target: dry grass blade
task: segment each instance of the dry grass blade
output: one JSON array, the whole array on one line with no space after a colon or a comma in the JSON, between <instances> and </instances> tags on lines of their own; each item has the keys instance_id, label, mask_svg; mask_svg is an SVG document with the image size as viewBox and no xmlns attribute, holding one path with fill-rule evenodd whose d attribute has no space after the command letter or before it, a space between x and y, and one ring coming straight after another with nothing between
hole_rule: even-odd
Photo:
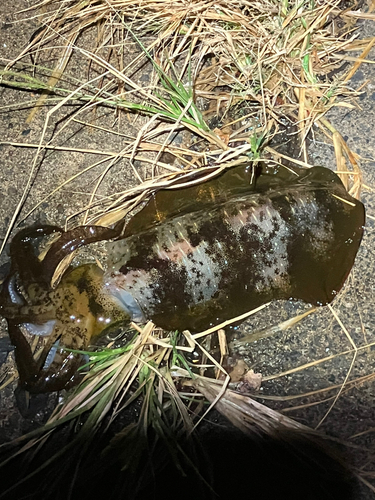
<instances>
[{"instance_id":1,"label":"dry grass blade","mask_svg":"<svg viewBox=\"0 0 375 500\"><path fill-rule=\"evenodd\" d=\"M266 381L272 380L292 374L311 367L315 366L319 364L328 362L335 358L349 354L353 354L353 353L365 350L374 346L375 342L373 342L360 347L355 349L351 349L316 360L296 367L277 374L264 377L263 380Z\"/></svg>"},{"instance_id":2,"label":"dry grass blade","mask_svg":"<svg viewBox=\"0 0 375 500\"><path fill-rule=\"evenodd\" d=\"M247 396L245 396L227 388L223 392L223 387L225 387L225 382L215 380L199 376L197 376L192 380L185 381L185 385L192 386L197 390L202 393L207 400L221 413L225 416L237 427L245 433L249 433L261 430L272 435L275 430L280 427L311 432L311 429L271 409ZM185 377L189 377L189 373L181 369L172 369L172 373L176 376Z\"/></svg>"},{"instance_id":3,"label":"dry grass blade","mask_svg":"<svg viewBox=\"0 0 375 500\"><path fill-rule=\"evenodd\" d=\"M142 3L142 8L127 0L122 0L114 4L99 0L93 4L74 4L56 3L48 0L35 6L36 10L41 9L45 28L38 33L17 61L33 51L40 57L49 50L57 50L57 44L62 42L65 52L58 66L51 69L51 75L42 90L47 93L53 90L63 94L61 100L48 113L28 184L13 217L6 236L6 240L17 218L35 174L37 159L45 148L59 148L43 142L43 138L49 122L64 105L76 99L84 100L85 105L64 124L57 135L84 111L99 105L112 105L122 109L151 113L152 119L172 120L173 125L160 144L151 144L144 127L137 138L121 151L106 155L109 162L92 193L83 221L100 220L110 224L127 211L119 209L121 196L114 210L115 218L107 213L113 209L107 205L98 213L98 202L94 201L98 186L110 172L112 165L125 158L149 163L153 176L155 168L173 170L171 166L159 160L163 151L173 152L170 142L171 133L182 126L193 134L199 135L211 150L214 145L218 149L210 161L220 163L253 153L253 136L242 136L243 144L230 147L231 131L225 141L226 133L212 131L205 122L197 104L200 94L204 100L217 99L217 87L226 85L230 90L218 104L217 114L221 114L237 103L252 102L259 124L258 136L263 137L282 117L299 124L301 135L301 146L304 152L303 164L308 165L304 141L313 123L321 118L341 95L340 105L353 92L341 82L330 82L324 77L337 66L335 55L349 48L353 49L354 38L348 30L333 36L327 25L327 17L339 4L338 0L331 4L319 3L314 7L307 1L282 4L269 0L263 0L252 5L220 1L214 5L207 0L190 5L178 0L170 12L161 2L147 1ZM56 85L66 68L70 53L80 55L97 68L99 76L87 82L75 83L71 90ZM106 46L124 43L123 36L133 39L141 48L141 54L124 67L107 57ZM144 89L131 78L131 74L140 62L148 60L155 73L154 84ZM75 43L79 34L102 22L97 51L91 52ZM184 162L185 152L181 150L176 157L182 159L182 168L196 168L197 164ZM152 158L139 154L139 150L154 150L157 154ZM10 63L2 73L4 82L14 64ZM37 84L35 78L25 77L24 85ZM151 43L144 44L139 38L140 32L147 40L155 38ZM140 175L133 165L135 177L140 181Z\"/></svg>"},{"instance_id":4,"label":"dry grass blade","mask_svg":"<svg viewBox=\"0 0 375 500\"><path fill-rule=\"evenodd\" d=\"M2 248L18 218L36 176L39 160L46 151L99 155L99 160L62 182L41 202L28 212L28 216L56 193L93 169L101 168L85 204L67 219L66 228L88 223L109 227L132 213L158 189L176 190L209 180L234 165L262 159L278 164L283 160L304 167L310 167L305 140L316 123L334 145L338 172L350 193L359 198L362 182L358 159L324 115L334 106L353 108L352 99L359 94L347 83L367 57L375 40L358 41L349 20L360 15L351 11L340 12L340 0L326 2L261 0L252 2L202 0L198 2L175 1L172 8L165 2L146 0L139 4L129 0L82 2L44 0L34 7L35 17L43 19L43 27L16 60L7 64L0 74L4 84L41 93L29 116L29 122L44 105L49 106L40 139L32 143L7 143L15 147L30 147L36 150L27 185L10 223ZM143 327L132 325L137 334L129 349L90 353L90 369L83 381L54 412L45 427L15 441L17 446L31 439L18 453L29 450L61 424L80 417L82 426L75 443L91 440L104 421L108 427L137 397L143 400L138 421L117 436L117 446L130 437L145 437L150 426L165 435L172 431L190 434L213 406L246 434L259 430L271 434L279 427L312 433L310 429L252 399L229 389L229 376L222 364L229 351L224 328L247 318L270 305L265 305L202 332L177 334L158 331L151 322ZM341 395L356 384L349 379L358 353L373 346L375 342L357 347L344 326L332 310L353 348L262 378L266 383L351 353L352 361L343 383L289 398L305 397L339 388L336 395L325 400L333 402L319 424L323 422ZM63 143L64 133L76 124L122 138L118 149L75 148ZM134 178L134 184L118 193L106 192L103 186L114 168L125 161ZM129 136L91 120L97 109L112 109L116 120L131 115L133 130ZM299 158L292 158L278 151L271 140L283 132L286 125L292 127L299 140ZM316 309L311 310L244 338L242 343L255 341L291 327ZM202 353L202 371L208 366L225 377L225 382L197 375L187 355L196 350ZM69 76L70 60L83 61L95 77L80 81ZM98 26L97 47L89 50L81 42L81 35ZM48 132L73 103L77 107L48 140ZM60 262L52 281L56 284L71 263L73 254ZM332 76L344 61L353 59L356 63L343 78ZM218 333L221 360L209 350L210 336ZM124 58L125 43L136 47L132 61ZM151 75L144 86L137 77L142 66ZM197 401L201 395L211 404L205 413ZM22 60L29 55L35 57L36 64L29 68ZM345 54L355 50L362 50L359 59ZM338 31L335 21L338 17L344 21Z\"/></svg>"},{"instance_id":5,"label":"dry grass blade","mask_svg":"<svg viewBox=\"0 0 375 500\"><path fill-rule=\"evenodd\" d=\"M306 317L313 313L317 310L314 306L305 312L291 318L279 324L267 327L259 331L255 331L231 342L231 346L237 348L238 348L248 343L254 342L271 336L282 331L284 331L292 327L301 321Z\"/></svg>"}]
</instances>

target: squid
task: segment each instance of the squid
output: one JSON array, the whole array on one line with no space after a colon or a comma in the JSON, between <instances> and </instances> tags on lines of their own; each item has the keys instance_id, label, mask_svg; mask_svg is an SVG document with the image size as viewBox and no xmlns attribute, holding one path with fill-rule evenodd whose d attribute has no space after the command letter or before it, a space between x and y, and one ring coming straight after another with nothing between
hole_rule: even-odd
<instances>
[{"instance_id":1,"label":"squid","mask_svg":"<svg viewBox=\"0 0 375 500\"><path fill-rule=\"evenodd\" d=\"M67 232L55 226L28 227L15 236L10 247L10 270L2 285L0 296L0 315L7 319L9 336L15 347L15 356L22 388L32 392L43 392L67 389L75 383L82 356L70 350L85 350L113 328L126 327L131 321L140 323L150 320L166 330L198 332L244 313L272 300L299 300L316 305L323 306L331 302L341 289L353 265L362 238L365 221L364 205L348 193L338 176L329 169L322 167L289 169L260 163L242 165L228 170L209 182L172 190L159 190L127 224L123 220L111 229L98 226L81 226ZM98 241L104 245L106 258L101 267L93 263L69 267L56 287L51 285L51 278L59 262L82 246L89 246ZM37 361L33 356L26 334L45 336L47 341ZM37 257L36 244L52 233L59 235L42 260Z\"/></svg>"}]
</instances>

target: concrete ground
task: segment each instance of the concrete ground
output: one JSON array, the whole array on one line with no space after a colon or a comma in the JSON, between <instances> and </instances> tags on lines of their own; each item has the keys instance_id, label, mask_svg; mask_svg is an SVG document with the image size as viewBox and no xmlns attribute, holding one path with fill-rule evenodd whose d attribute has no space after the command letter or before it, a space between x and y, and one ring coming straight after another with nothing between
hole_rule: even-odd
<instances>
[{"instance_id":1,"label":"concrete ground","mask_svg":"<svg viewBox=\"0 0 375 500\"><path fill-rule=\"evenodd\" d=\"M264 402L309 426L316 427L325 416L347 374L353 359L353 353L334 357L314 366L282 376L277 375L299 366L352 349L347 335L326 306L309 316L296 326L247 346L244 356L246 361L265 378L261 391L267 398ZM373 131L375 127L375 66L364 63L351 80L352 88L362 87L362 92L355 109L337 108L329 113L329 118L347 141L352 150L360 156L364 185L361 197L367 211L365 235L352 272L344 288L335 301L333 307L358 349L348 380L358 379L375 372L374 346L361 350L361 346L375 342L375 176L375 164ZM65 180L98 160L98 154L60 151L50 151L38 159L31 189L18 220L19 227L36 221L63 224L66 218L87 204L92 187L104 167L98 166L45 201L46 196ZM375 420L374 380L351 385L351 390L344 390L320 426L320 430L369 450L375 450L374 424ZM35 155L35 150L2 144L0 170L0 238L4 238L7 228L27 182ZM0 88L0 142L38 143L47 112L41 111L30 125L25 122L30 110L21 105L33 96L10 88ZM3 0L0 9L0 58L10 60L18 55L39 25L37 19L17 22L26 16L16 13L33 3L28 0ZM122 136L96 129L88 129L75 122L64 130L64 114L57 110L47 127L46 138L50 139L55 128L61 133L54 144L93 150L119 151L123 148ZM44 420L56 401L56 396L44 399L32 417L22 418L13 393L15 384L0 392L0 441L6 441L34 427ZM300 303L278 302L271 305L264 314L242 325L239 330L245 334L283 321L297 313L305 311L307 306ZM114 168L99 194L121 191L135 181L128 165L123 161ZM314 142L310 144L311 163L331 167L335 165L334 149L317 133ZM133 135L133 124L122 116L120 120L109 110L99 121L101 126L112 127L122 134ZM338 385L336 390L320 394L321 404L312 404L318 397L287 398L294 395L307 393L333 385ZM370 460L364 467L375 473L370 453L361 451L351 457L359 466ZM4 362L11 350L3 322L3 336L0 340L0 362ZM367 21L361 24L361 36L375 36L375 22ZM79 75L88 70L76 58L69 71ZM21 220L37 203L38 207L25 221ZM92 121L92 114L81 117ZM8 108L16 102L20 106Z\"/></svg>"}]
</instances>

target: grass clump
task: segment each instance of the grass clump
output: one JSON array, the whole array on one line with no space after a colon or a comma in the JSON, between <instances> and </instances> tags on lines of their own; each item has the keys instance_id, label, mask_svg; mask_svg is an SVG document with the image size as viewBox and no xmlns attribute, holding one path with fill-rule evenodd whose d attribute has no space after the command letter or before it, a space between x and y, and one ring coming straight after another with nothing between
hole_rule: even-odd
<instances>
[{"instance_id":1,"label":"grass clump","mask_svg":"<svg viewBox=\"0 0 375 500\"><path fill-rule=\"evenodd\" d=\"M46 0L33 7L33 14L42 20L42 25L21 55L14 61L4 61L0 74L3 85L35 92L37 97L30 103L29 123L43 113L44 125L38 142L11 143L36 149L28 183L11 221L5 241L16 223L33 186L37 186L39 161L47 151L78 151L62 139L65 131L78 123L84 130L105 132L111 138L120 133L97 118L104 109L115 120L128 120L133 129L132 135L121 135L121 146L114 150L92 149L89 143L80 153L101 155L99 159L56 186L49 198L98 166L102 169L96 177L88 200L67 219L67 227L88 223L109 226L129 215L155 191L162 188L174 189L205 180L238 163L263 159L279 162L286 160L308 167L309 162L306 140L315 125L324 132L335 148L337 169L352 195L360 196L361 174L357 158L325 115L334 106L353 108L359 91L351 88L349 81L372 46L374 40L358 40L352 12L341 8L339 2L300 0L227 1L173 2L173 10L167 2L144 1L141 5L125 0L118 1L66 2ZM110 445L119 452L125 470L140 465L150 432L174 446L174 437L189 436L207 410L214 406L245 433L259 429L269 433L280 424L293 429L306 430L303 426L250 398L235 391L227 371L211 353L208 341L199 342L220 330L221 325L211 331L177 337L156 330L150 322L143 328L136 327L137 335L127 347L91 352L85 380L56 408L45 427L15 441L21 452L39 446L41 436L47 435L59 426L75 422L77 433L61 454L73 449L83 453L96 438L96 433L113 425L116 419L137 400L141 401L137 419L124 427ZM133 185L114 194L103 187L119 163L133 174ZM70 74L73 63L79 61L87 71L88 78ZM353 59L348 53L355 50L362 55L348 71L342 64ZM201 366L192 366L186 352L200 352ZM286 154L280 146L287 141L295 143L296 155ZM283 324L263 333L268 337L291 326ZM338 355L356 355L356 346ZM142 70L150 74L145 85L141 81ZM294 371L311 368L311 363L304 363ZM289 126L293 132L277 143ZM34 58L31 65L24 60L29 54ZM324 393L338 388L337 384L324 389ZM228 355L221 344L221 357ZM29 216L40 204L27 211ZM67 267L62 262L60 275ZM345 387L355 387L355 380ZM339 395L346 389L342 383ZM328 398L336 404L335 395Z\"/></svg>"}]
</instances>

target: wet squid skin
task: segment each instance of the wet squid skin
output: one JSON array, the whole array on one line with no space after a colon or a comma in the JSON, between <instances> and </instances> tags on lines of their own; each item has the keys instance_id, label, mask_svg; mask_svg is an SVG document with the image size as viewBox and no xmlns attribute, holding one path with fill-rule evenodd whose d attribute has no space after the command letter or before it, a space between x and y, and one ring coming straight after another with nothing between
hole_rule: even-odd
<instances>
[{"instance_id":1,"label":"wet squid skin","mask_svg":"<svg viewBox=\"0 0 375 500\"><path fill-rule=\"evenodd\" d=\"M7 319L10 338L15 347L15 355L21 386L31 392L46 392L67 388L78 381L77 370L82 363L82 355L59 349L63 347L78 350L85 349L110 326L123 323L129 324L130 317L106 292L103 286L103 272L97 265L88 264L69 269L55 290L50 285L50 267L47 260L40 262L36 257L31 241L41 236L54 232L63 232L52 225L22 230L11 243L11 251L12 263L10 272L3 284L0 296L0 313ZM36 361L24 333L45 336L47 342ZM64 243L64 235L60 238ZM71 236L74 241L74 231Z\"/></svg>"},{"instance_id":2,"label":"wet squid skin","mask_svg":"<svg viewBox=\"0 0 375 500\"><path fill-rule=\"evenodd\" d=\"M60 347L84 349L113 324L151 319L159 326L169 329L198 331L241 314L273 299L298 299L321 305L330 302L341 288L353 264L362 236L364 221L364 206L348 194L338 177L330 170L320 167L290 171L283 168L270 168L262 165L255 173L247 166L238 167L207 183L173 192L161 190L130 222L124 232L121 224L112 230L87 226L65 233L52 226L39 229L40 234L57 231L62 233L41 263L37 260L31 242L36 235L20 234L11 247L12 268L0 295L0 314L7 318L11 339L16 347L16 358L22 386L34 392L58 390L69 386L81 360L79 356L63 351ZM58 262L73 250L91 242L116 238L106 243L108 259L104 273L93 263L69 269L55 290L51 288L50 279ZM25 331L49 337L39 362L35 362L23 333ZM32 262L31 266L24 265L28 258Z\"/></svg>"},{"instance_id":3,"label":"wet squid skin","mask_svg":"<svg viewBox=\"0 0 375 500\"><path fill-rule=\"evenodd\" d=\"M120 240L107 244L108 269L105 275L105 287L126 304L130 297L139 307L137 314L145 319L150 318L158 325L168 329L199 331L241 314L273 299L300 299L316 305L323 305L331 302L341 288L352 266L362 237L364 221L364 208L362 203L352 198L334 173L322 167L315 167L308 170L300 170L297 175L285 181L276 174L268 175L271 181L280 180L279 185L270 189L269 182L263 182L263 187L246 193L239 193L218 203L205 203L197 210L179 215Z\"/></svg>"}]
</instances>

